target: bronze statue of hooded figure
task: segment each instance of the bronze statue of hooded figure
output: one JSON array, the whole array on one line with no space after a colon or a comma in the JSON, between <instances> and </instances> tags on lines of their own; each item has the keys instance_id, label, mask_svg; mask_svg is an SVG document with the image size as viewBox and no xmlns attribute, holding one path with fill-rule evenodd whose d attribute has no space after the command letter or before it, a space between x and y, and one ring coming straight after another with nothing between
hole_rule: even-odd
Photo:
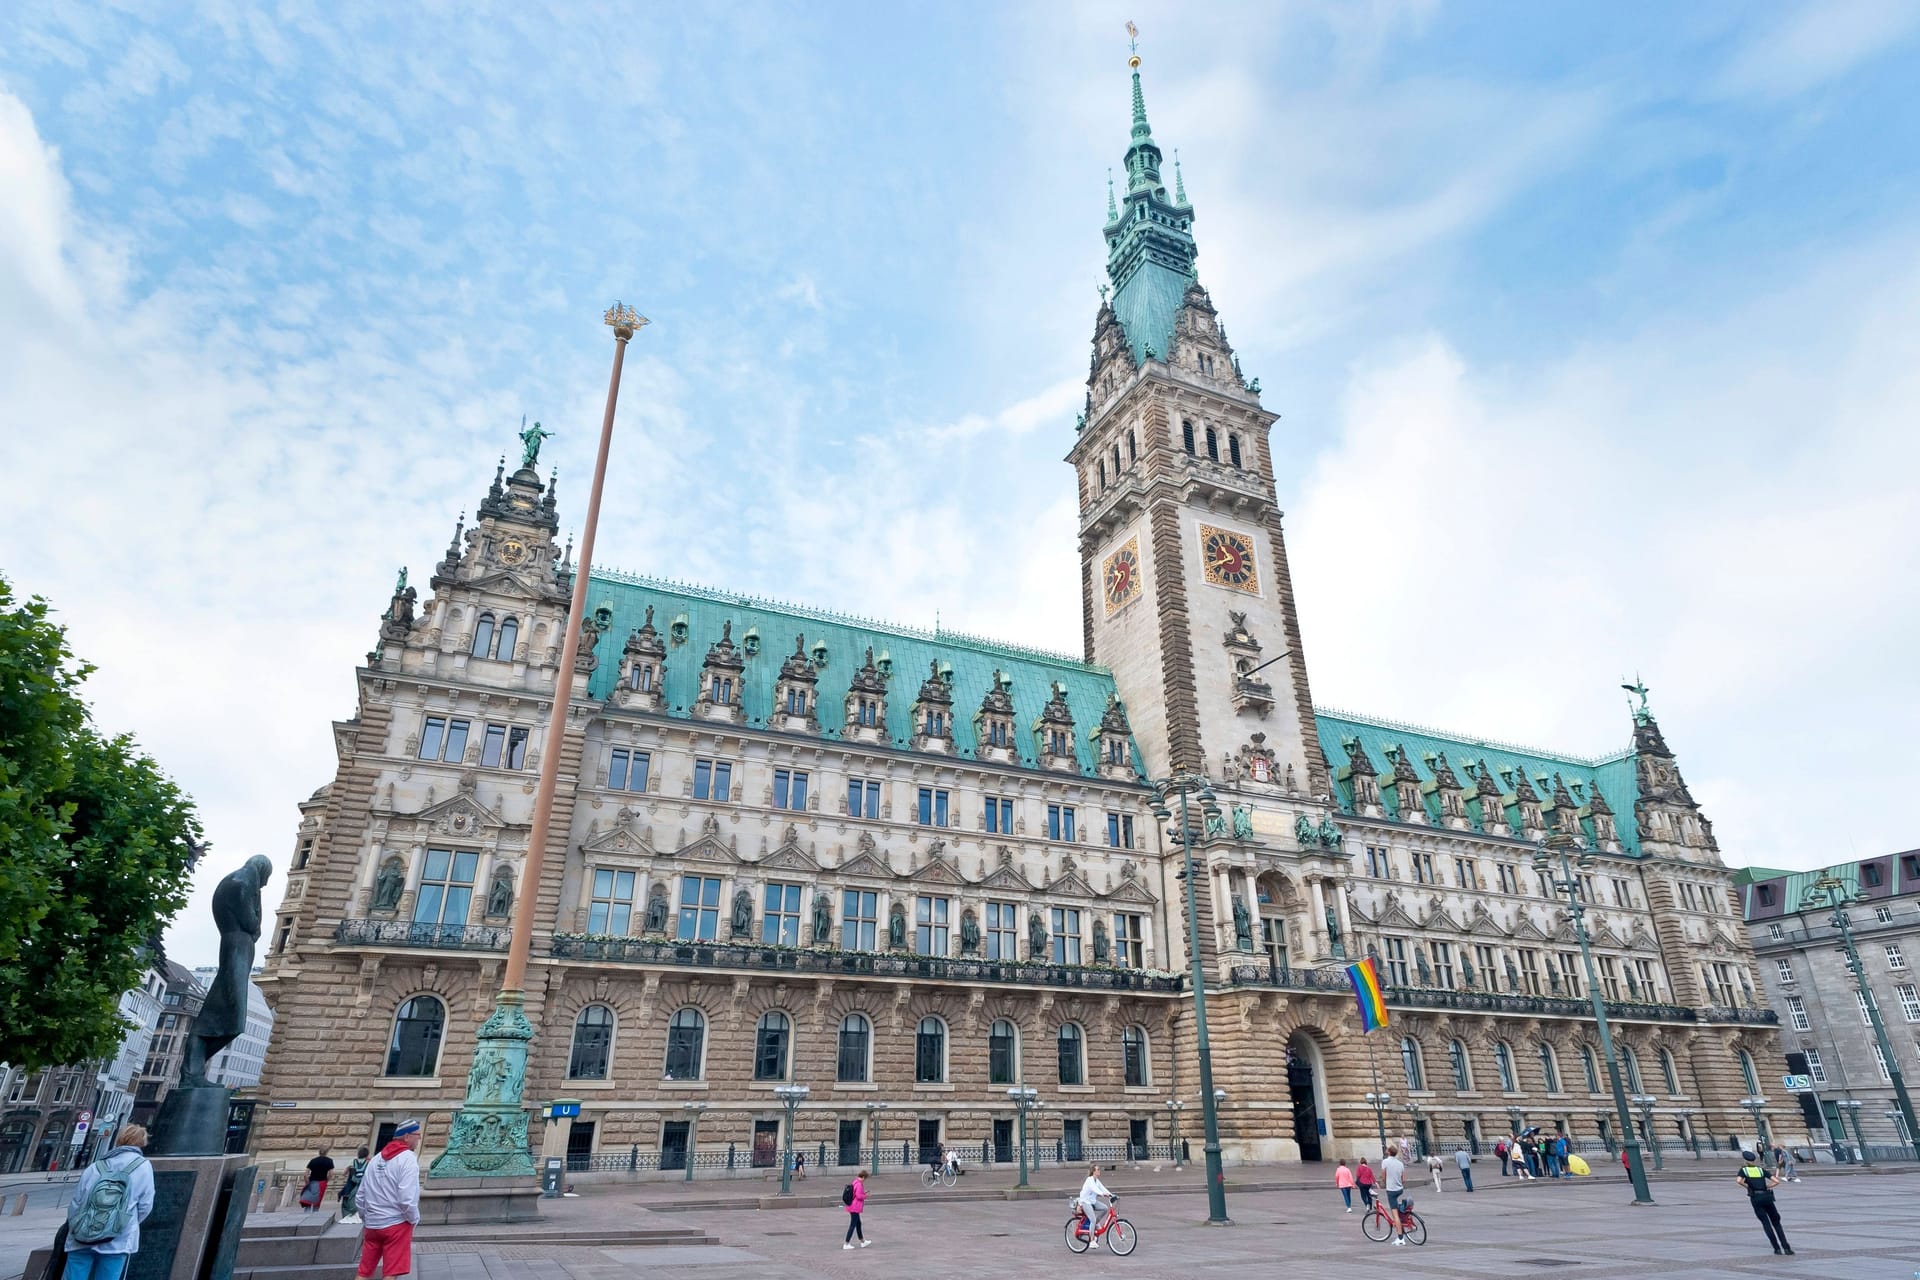
<instances>
[{"instance_id":1,"label":"bronze statue of hooded figure","mask_svg":"<svg viewBox=\"0 0 1920 1280\"><path fill-rule=\"evenodd\" d=\"M271 875L272 861L263 855L254 855L240 868L223 878L213 891L211 911L220 934L219 966L188 1040L181 1076L183 1086L205 1085L207 1063L246 1030L251 972L262 926L262 889Z\"/></svg>"}]
</instances>

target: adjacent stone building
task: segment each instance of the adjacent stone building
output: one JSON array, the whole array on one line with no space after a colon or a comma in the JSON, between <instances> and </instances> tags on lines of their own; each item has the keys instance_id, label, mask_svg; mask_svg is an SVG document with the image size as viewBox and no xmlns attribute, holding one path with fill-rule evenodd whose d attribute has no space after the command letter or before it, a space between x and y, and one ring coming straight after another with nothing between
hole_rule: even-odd
<instances>
[{"instance_id":1,"label":"adjacent stone building","mask_svg":"<svg viewBox=\"0 0 1920 1280\"><path fill-rule=\"evenodd\" d=\"M1867 1145L1901 1146L1910 1140L1895 1105L1890 1066L1897 1067L1911 1084L1920 1074L1920 849L1839 864L1821 871L1796 873L1752 867L1738 873L1747 929L1770 1006L1780 1015L1779 1045L1768 1058L1765 1075L1775 1079L1785 1071L1783 1052L1804 1053L1826 1128L1810 1135L1821 1141L1864 1138ZM1870 992L1897 1060L1889 1064L1872 1032L1860 987L1849 971L1831 907L1808 904L1808 890L1821 875L1831 875L1864 900L1849 906L1847 916ZM1807 1133L1798 1114L1783 1120L1787 1134ZM1841 1123L1842 1100L1859 1101L1859 1108L1843 1108L1859 1119Z\"/></svg>"},{"instance_id":2,"label":"adjacent stone building","mask_svg":"<svg viewBox=\"0 0 1920 1280\"><path fill-rule=\"evenodd\" d=\"M334 727L338 772L304 802L262 985L279 1014L263 1084L262 1151L364 1143L400 1116L429 1113L432 1147L463 1094L477 1027L493 1007L516 896L537 894L527 1013L538 1029L525 1096L582 1100L569 1150L771 1164L782 1118L775 1085L808 1083L796 1137L831 1164L925 1154L943 1141L1009 1160L1016 1127L1009 1086L1039 1090L1036 1136L1062 1157L1140 1153L1200 1124L1180 853L1147 779L1205 774L1220 802L1217 820L1192 810L1198 930L1228 1160L1325 1160L1370 1149L1376 1120L1361 1097L1376 1079L1396 1097L1390 1128L1440 1142L1478 1141L1524 1122L1614 1137L1577 943L1529 860L1550 833L1580 845L1599 972L1633 1090L1657 1097L1656 1137L1726 1144L1750 1122L1737 1102L1773 1036L1720 850L1643 698L1624 749L1597 759L1523 748L1314 707L1274 491L1273 414L1245 376L1195 269L1194 210L1179 179L1165 185L1136 70L1124 192L1108 198L1109 284L1096 318L1087 400L1069 454L1080 496L1084 654L1072 657L597 569L563 738L546 739L573 568L556 538L561 500L532 464L502 468L419 592L401 576L358 677L358 705ZM1366 953L1380 957L1394 1023L1363 1039L1340 966ZM560 787L541 882L522 881L535 781L545 753L559 752Z\"/></svg>"},{"instance_id":3,"label":"adjacent stone building","mask_svg":"<svg viewBox=\"0 0 1920 1280\"><path fill-rule=\"evenodd\" d=\"M151 1125L165 1096L177 1085L185 1053L187 1038L205 997L206 989L193 973L175 961L164 961L164 990L147 1057L133 1079L134 1103L131 1118L144 1125Z\"/></svg>"}]
</instances>

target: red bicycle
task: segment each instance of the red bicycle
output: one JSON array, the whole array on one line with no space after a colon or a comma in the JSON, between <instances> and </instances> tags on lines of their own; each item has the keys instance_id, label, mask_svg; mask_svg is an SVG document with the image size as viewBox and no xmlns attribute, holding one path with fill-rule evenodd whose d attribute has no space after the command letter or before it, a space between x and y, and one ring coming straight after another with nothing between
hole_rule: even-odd
<instances>
[{"instance_id":1,"label":"red bicycle","mask_svg":"<svg viewBox=\"0 0 1920 1280\"><path fill-rule=\"evenodd\" d=\"M1110 1201L1105 1213L1089 1234L1077 1199L1070 1201L1070 1216L1065 1226L1067 1248L1077 1254L1086 1252L1096 1239L1104 1238L1111 1251L1118 1256L1130 1256L1137 1244L1137 1232L1129 1220L1118 1216L1114 1203Z\"/></svg>"}]
</instances>

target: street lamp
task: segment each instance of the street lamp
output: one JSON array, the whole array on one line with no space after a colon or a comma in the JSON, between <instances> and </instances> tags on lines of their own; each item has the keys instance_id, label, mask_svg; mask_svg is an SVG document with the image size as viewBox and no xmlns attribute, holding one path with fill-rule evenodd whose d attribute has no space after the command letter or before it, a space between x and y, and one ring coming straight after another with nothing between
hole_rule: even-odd
<instances>
[{"instance_id":1,"label":"street lamp","mask_svg":"<svg viewBox=\"0 0 1920 1280\"><path fill-rule=\"evenodd\" d=\"M1420 1136L1421 1132L1421 1120L1424 1110L1422 1104L1417 1101L1411 1101L1403 1104L1403 1108L1409 1115L1415 1139L1424 1149L1425 1143L1424 1138ZM1413 1158L1414 1152L1402 1153L1408 1159ZM1423 1149L1419 1154L1423 1157L1425 1153Z\"/></svg>"},{"instance_id":2,"label":"street lamp","mask_svg":"<svg viewBox=\"0 0 1920 1280\"><path fill-rule=\"evenodd\" d=\"M1178 1170L1182 1165L1180 1143L1178 1132L1178 1118L1185 1105L1184 1101L1176 1099L1169 1099L1164 1101L1169 1113L1169 1135L1172 1152L1173 1167Z\"/></svg>"},{"instance_id":3,"label":"street lamp","mask_svg":"<svg viewBox=\"0 0 1920 1280\"><path fill-rule=\"evenodd\" d=\"M1016 1109L1018 1119L1019 1165L1019 1178L1015 1189L1028 1188L1028 1146L1027 1113L1038 1105L1037 1091L1029 1086L1016 1086L1008 1089L1007 1094Z\"/></svg>"},{"instance_id":4,"label":"street lamp","mask_svg":"<svg viewBox=\"0 0 1920 1280\"><path fill-rule=\"evenodd\" d=\"M1575 868L1577 843L1573 834L1563 828L1548 837L1547 846L1536 851L1533 860L1534 870L1565 896L1580 951L1619 1123L1623 1132L1628 1173L1634 1190L1634 1204L1649 1205L1654 1204L1647 1182L1639 1145L1628 1110L1627 1099L1611 1037L1600 983L1592 957L1588 933L1584 921L1585 906ZM1581 851L1576 859L1581 870L1593 866L1592 853ZM1558 878L1553 876L1554 853L1558 861Z\"/></svg>"},{"instance_id":5,"label":"street lamp","mask_svg":"<svg viewBox=\"0 0 1920 1280\"><path fill-rule=\"evenodd\" d=\"M1859 1116L1859 1112L1863 1104L1855 1099L1841 1099L1832 1104L1842 1112L1842 1138L1845 1139L1845 1117L1851 1116L1854 1125L1857 1147L1862 1164L1867 1166L1871 1165Z\"/></svg>"},{"instance_id":6,"label":"street lamp","mask_svg":"<svg viewBox=\"0 0 1920 1280\"><path fill-rule=\"evenodd\" d=\"M1657 1099L1651 1095L1641 1094L1633 1094L1627 1100L1641 1111L1643 1126L1642 1132L1653 1152L1655 1170L1663 1170L1663 1159L1659 1144L1654 1135L1653 1126L1653 1114Z\"/></svg>"},{"instance_id":7,"label":"street lamp","mask_svg":"<svg viewBox=\"0 0 1920 1280\"><path fill-rule=\"evenodd\" d=\"M1185 883L1190 970L1193 994L1204 1133L1204 1149L1210 1225L1227 1225L1227 1219L1216 1101L1214 1091L1206 1014L1205 971L1201 953L1198 919L1197 878L1192 851L1194 840L1189 811L1189 794L1198 798L1205 819L1217 819L1221 813L1216 798L1204 776L1183 773L1152 786L1156 801L1153 813L1163 824L1173 816L1166 799L1170 791L1179 796L1179 826L1177 840L1185 856L1182 877Z\"/></svg>"},{"instance_id":8,"label":"street lamp","mask_svg":"<svg viewBox=\"0 0 1920 1280\"><path fill-rule=\"evenodd\" d=\"M1905 1144L1913 1148L1916 1158L1920 1158L1920 1127L1896 1055L1888 1037L1856 947L1845 904L1865 896L1849 887L1846 882L1828 872L1823 872L1803 896L1802 909L1826 906L1833 908L1830 921L1840 933L1849 971L1853 977L1887 1071L1905 1128Z\"/></svg>"},{"instance_id":9,"label":"street lamp","mask_svg":"<svg viewBox=\"0 0 1920 1280\"><path fill-rule=\"evenodd\" d=\"M1749 1111L1755 1125L1755 1135L1756 1153L1763 1151L1770 1145L1770 1139L1765 1127L1763 1112L1768 1102L1764 1097L1753 1095L1738 1100L1738 1105Z\"/></svg>"},{"instance_id":10,"label":"street lamp","mask_svg":"<svg viewBox=\"0 0 1920 1280\"><path fill-rule=\"evenodd\" d=\"M693 1181L695 1157L697 1148L697 1126L699 1117L710 1105L705 1102L688 1102L682 1105L689 1114L689 1128L686 1152L685 1171L685 1181L689 1182Z\"/></svg>"},{"instance_id":11,"label":"street lamp","mask_svg":"<svg viewBox=\"0 0 1920 1280\"><path fill-rule=\"evenodd\" d=\"M773 1093L780 1099L787 1113L786 1136L783 1159L780 1195L791 1195L791 1176L793 1164L793 1146L795 1117L798 1106L810 1095L810 1086L803 1084L783 1084L775 1086Z\"/></svg>"},{"instance_id":12,"label":"street lamp","mask_svg":"<svg viewBox=\"0 0 1920 1280\"><path fill-rule=\"evenodd\" d=\"M878 1127L878 1113L889 1108L889 1103L882 1101L869 1101L864 1104L869 1116L868 1123L872 1147L871 1177L878 1178L880 1151L880 1141Z\"/></svg>"},{"instance_id":13,"label":"street lamp","mask_svg":"<svg viewBox=\"0 0 1920 1280\"><path fill-rule=\"evenodd\" d=\"M1386 1144L1384 1125L1384 1112L1391 1103L1392 1097L1391 1093L1369 1091L1363 1095L1365 1101L1374 1109L1376 1116L1376 1125L1379 1144L1383 1154Z\"/></svg>"}]
</instances>

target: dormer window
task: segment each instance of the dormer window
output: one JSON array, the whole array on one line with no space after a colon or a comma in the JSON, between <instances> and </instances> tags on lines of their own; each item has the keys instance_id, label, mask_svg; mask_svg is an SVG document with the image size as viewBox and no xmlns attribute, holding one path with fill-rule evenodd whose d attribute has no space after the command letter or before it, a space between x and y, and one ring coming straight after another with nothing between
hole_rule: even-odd
<instances>
[{"instance_id":1,"label":"dormer window","mask_svg":"<svg viewBox=\"0 0 1920 1280\"><path fill-rule=\"evenodd\" d=\"M871 727L876 725L878 721L878 703L872 698L859 698L856 705L856 724L866 727Z\"/></svg>"},{"instance_id":2,"label":"dormer window","mask_svg":"<svg viewBox=\"0 0 1920 1280\"><path fill-rule=\"evenodd\" d=\"M803 691L798 688L788 688L785 706L785 714L793 716L805 716L807 709L807 700Z\"/></svg>"},{"instance_id":3,"label":"dormer window","mask_svg":"<svg viewBox=\"0 0 1920 1280\"><path fill-rule=\"evenodd\" d=\"M725 706L733 704L734 682L731 677L714 677L711 682L710 689L711 701L716 705Z\"/></svg>"},{"instance_id":4,"label":"dormer window","mask_svg":"<svg viewBox=\"0 0 1920 1280\"><path fill-rule=\"evenodd\" d=\"M1004 748L1007 744L1007 737L1006 726L1003 721L995 720L986 725L987 731L985 741L986 745Z\"/></svg>"},{"instance_id":5,"label":"dormer window","mask_svg":"<svg viewBox=\"0 0 1920 1280\"><path fill-rule=\"evenodd\" d=\"M944 735L947 731L946 727L947 719L944 713L935 711L927 714L925 725L925 732L930 735Z\"/></svg>"},{"instance_id":6,"label":"dormer window","mask_svg":"<svg viewBox=\"0 0 1920 1280\"><path fill-rule=\"evenodd\" d=\"M1127 763L1127 749L1125 741L1116 739L1111 741L1107 744L1107 761L1111 764L1119 765Z\"/></svg>"},{"instance_id":7,"label":"dormer window","mask_svg":"<svg viewBox=\"0 0 1920 1280\"><path fill-rule=\"evenodd\" d=\"M1051 755L1066 755L1070 750L1070 741L1066 732L1058 729L1053 729L1048 731L1048 750Z\"/></svg>"}]
</instances>

